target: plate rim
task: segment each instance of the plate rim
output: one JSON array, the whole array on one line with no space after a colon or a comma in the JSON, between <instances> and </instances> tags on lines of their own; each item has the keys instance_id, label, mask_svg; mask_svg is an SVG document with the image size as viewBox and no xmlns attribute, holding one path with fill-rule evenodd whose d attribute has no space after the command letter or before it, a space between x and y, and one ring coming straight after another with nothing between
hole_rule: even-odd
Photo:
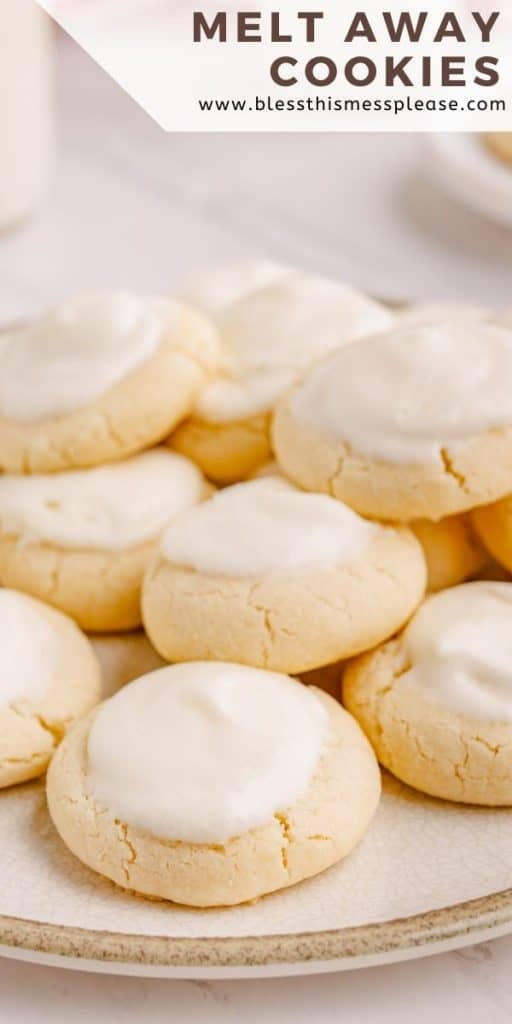
<instances>
[{"instance_id":1,"label":"plate rim","mask_svg":"<svg viewBox=\"0 0 512 1024\"><path fill-rule=\"evenodd\" d=\"M235 936L177 937L89 929L0 915L0 945L10 949L56 956L60 958L134 967L215 969L296 965L334 961L356 962L362 959L404 954L408 950L422 951L426 956L430 947L459 938L467 940L481 932L512 927L512 887L498 892L438 909L391 920L322 931Z\"/></svg>"},{"instance_id":2,"label":"plate rim","mask_svg":"<svg viewBox=\"0 0 512 1024\"><path fill-rule=\"evenodd\" d=\"M460 147L461 137L463 143L469 138L485 137L489 132L468 131L463 133L431 132L425 135L426 149L434 159L433 166L438 182L449 196L479 216L498 224L504 229L509 230L512 225L512 215L508 214L501 200L503 189L512 197L512 168L482 143L476 152L478 160L461 168L460 155L453 147L453 139L456 146ZM496 202L495 194L501 198Z\"/></svg>"}]
</instances>

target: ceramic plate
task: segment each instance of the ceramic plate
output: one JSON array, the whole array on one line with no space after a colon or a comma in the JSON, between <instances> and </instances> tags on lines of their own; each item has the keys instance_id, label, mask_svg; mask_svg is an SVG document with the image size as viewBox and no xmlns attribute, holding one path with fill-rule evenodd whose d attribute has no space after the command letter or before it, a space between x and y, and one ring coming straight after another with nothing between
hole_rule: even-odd
<instances>
[{"instance_id":1,"label":"ceramic plate","mask_svg":"<svg viewBox=\"0 0 512 1024\"><path fill-rule=\"evenodd\" d=\"M346 861L313 880L241 908L203 912L150 901L123 892L81 865L61 843L49 819L42 782L29 784L0 793L0 952L13 957L83 969L132 974L190 978L269 976L347 969L398 960L448 949L512 931L512 811L467 808L422 797L387 777L384 796L374 823L360 846Z\"/></svg>"},{"instance_id":2,"label":"ceramic plate","mask_svg":"<svg viewBox=\"0 0 512 1024\"><path fill-rule=\"evenodd\" d=\"M429 167L445 189L456 199L480 213L512 228L512 166L501 160L487 148L481 134L465 133L440 133L425 137L425 144L430 156Z\"/></svg>"}]
</instances>

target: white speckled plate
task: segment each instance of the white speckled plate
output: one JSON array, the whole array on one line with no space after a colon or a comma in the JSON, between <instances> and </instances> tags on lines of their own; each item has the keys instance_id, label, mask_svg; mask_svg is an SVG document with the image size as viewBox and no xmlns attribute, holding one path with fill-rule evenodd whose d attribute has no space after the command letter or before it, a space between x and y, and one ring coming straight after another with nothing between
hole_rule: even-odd
<instances>
[{"instance_id":1,"label":"white speckled plate","mask_svg":"<svg viewBox=\"0 0 512 1024\"><path fill-rule=\"evenodd\" d=\"M58 838L47 813L43 783L33 783L0 793L0 954L76 968L120 973L177 977L232 977L265 976L345 969L409 958L460 946L512 930L512 810L489 810L450 805L422 797L387 777L384 797L375 821L360 847L342 864L312 880L248 906L222 911L197 911L150 901L122 892L75 860Z\"/></svg>"},{"instance_id":2,"label":"white speckled plate","mask_svg":"<svg viewBox=\"0 0 512 1024\"><path fill-rule=\"evenodd\" d=\"M422 796L385 775L383 797L375 821L361 844L346 861L320 876L251 905L218 911L199 911L147 900L123 892L85 867L70 854L55 832L47 811L43 782L36 782L0 792L0 955L51 965L109 973L176 978L235 978L280 976L345 970L399 961L453 949L512 932L512 809L488 810L446 803ZM106 697L136 674L156 667L160 662L141 634L95 642L106 677Z\"/></svg>"}]
</instances>

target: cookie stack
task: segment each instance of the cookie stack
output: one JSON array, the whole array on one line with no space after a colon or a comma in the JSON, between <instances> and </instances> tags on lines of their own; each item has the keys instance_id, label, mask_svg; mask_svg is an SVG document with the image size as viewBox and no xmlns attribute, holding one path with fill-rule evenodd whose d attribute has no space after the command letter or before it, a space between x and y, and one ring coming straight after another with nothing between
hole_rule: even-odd
<instances>
[{"instance_id":1,"label":"cookie stack","mask_svg":"<svg viewBox=\"0 0 512 1024\"><path fill-rule=\"evenodd\" d=\"M349 287L267 263L202 276L182 289L187 305L116 295L77 300L18 333L0 352L0 460L0 583L54 605L91 633L145 627L149 670L97 708L97 670L91 670L84 706L66 716L34 775L42 770L68 726L80 716L52 759L48 780L49 811L64 841L81 860L126 889L195 906L233 905L290 885L332 865L352 850L371 822L381 793L377 759L406 783L441 798L494 805L512 803L511 583L462 581L486 572L492 556L506 567L512 532L507 531L512 472L512 330L485 309L453 307L396 315ZM40 696L29 693L25 713L38 717ZM120 672L119 684L145 670ZM23 678L11 707L19 711Z\"/></svg>"},{"instance_id":2,"label":"cookie stack","mask_svg":"<svg viewBox=\"0 0 512 1024\"><path fill-rule=\"evenodd\" d=\"M105 633L140 627L140 593L142 580L163 528L176 513L203 499L210 490L198 468L183 457L158 444L192 408L200 390L219 365L220 347L214 328L199 315L167 299L144 299L121 292L78 297L31 321L4 331L0 348L0 574L2 608L0 630L6 675L10 677L0 730L0 786L34 777L44 771L56 746L72 722L101 699L100 670L92 648L78 628ZM109 676L124 681L133 673L116 641L96 643ZM130 660L146 671L162 663L146 641L130 642Z\"/></svg>"},{"instance_id":3,"label":"cookie stack","mask_svg":"<svg viewBox=\"0 0 512 1024\"><path fill-rule=\"evenodd\" d=\"M205 318L168 299L147 299L120 292L79 297L4 335L0 355L0 491L0 584L27 592L72 616L85 631L104 632L140 627L140 586L161 530L174 515L201 500L209 489L198 467L163 446L155 448L192 409L204 384L219 367L220 349L216 331Z\"/></svg>"},{"instance_id":4,"label":"cookie stack","mask_svg":"<svg viewBox=\"0 0 512 1024\"><path fill-rule=\"evenodd\" d=\"M257 263L197 276L184 285L181 294L184 300L213 319L221 336L225 354L225 373L203 390L192 416L173 433L172 442L175 449L193 459L214 482L223 485L245 479L271 458L270 434L273 411L278 399L311 362L364 335L386 329L394 320L389 310L349 286L274 264Z\"/></svg>"}]
</instances>

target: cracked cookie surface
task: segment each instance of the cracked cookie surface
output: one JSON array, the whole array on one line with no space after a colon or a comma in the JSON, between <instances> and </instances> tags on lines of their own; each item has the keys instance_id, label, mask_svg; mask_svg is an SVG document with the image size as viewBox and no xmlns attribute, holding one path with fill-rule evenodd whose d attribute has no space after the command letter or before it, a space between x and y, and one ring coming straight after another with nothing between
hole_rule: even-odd
<instances>
[{"instance_id":1,"label":"cracked cookie surface","mask_svg":"<svg viewBox=\"0 0 512 1024\"><path fill-rule=\"evenodd\" d=\"M58 750L48 777L48 798L51 816L64 842L81 861L122 887L149 896L197 907L230 906L255 899L267 893L289 886L320 872L346 856L362 838L376 810L380 794L380 775L374 753L355 720L328 696L317 693L327 710L330 729L316 772L304 796L293 805L277 811L269 822L222 843L193 843L165 840L120 821L94 799L88 774L87 740L95 712L79 723Z\"/></svg>"},{"instance_id":2,"label":"cracked cookie surface","mask_svg":"<svg viewBox=\"0 0 512 1024\"><path fill-rule=\"evenodd\" d=\"M170 324L159 346L150 357L111 386L99 397L83 407L59 416L26 422L0 415L0 471L8 473L56 472L76 467L87 467L117 460L140 451L165 439L178 423L191 413L197 397L205 383L216 370L220 356L217 334L208 321L194 311L181 307L176 321Z\"/></svg>"},{"instance_id":3,"label":"cracked cookie surface","mask_svg":"<svg viewBox=\"0 0 512 1024\"><path fill-rule=\"evenodd\" d=\"M295 417L291 408L291 397L286 397L277 407L272 428L274 449L277 461L284 473L297 484L311 491L328 494L345 502L361 514L384 520L408 522L419 519L426 519L435 521L488 504L508 493L512 476L512 427L494 430L470 439L453 452L446 448L439 451L439 458L431 463L399 466L389 463L372 461L352 451L342 443L330 442Z\"/></svg>"},{"instance_id":4,"label":"cracked cookie surface","mask_svg":"<svg viewBox=\"0 0 512 1024\"><path fill-rule=\"evenodd\" d=\"M140 625L140 593L143 576L155 552L160 534L173 516L204 498L210 489L198 469L186 459L161 447L113 464L58 474L33 474L29 476L0 476L0 582L38 598L68 614L87 632L113 632L133 629Z\"/></svg>"},{"instance_id":5,"label":"cracked cookie surface","mask_svg":"<svg viewBox=\"0 0 512 1024\"><path fill-rule=\"evenodd\" d=\"M16 593L16 598L23 603L32 615L36 614L54 635L55 663L51 678L45 692L35 697L19 696L0 708L0 788L31 779L43 774L56 748L69 727L80 717L88 712L101 698L101 682L99 665L89 642L72 621L57 611L26 595ZM26 646L30 649L31 631L27 627Z\"/></svg>"},{"instance_id":6,"label":"cracked cookie surface","mask_svg":"<svg viewBox=\"0 0 512 1024\"><path fill-rule=\"evenodd\" d=\"M478 631L484 639L490 626L486 610L475 605L476 615L468 610L468 625L460 633L460 624L454 618L456 629L449 635L451 611L448 605L456 591L473 599L487 594L503 608L506 601L512 622L512 588L509 583L468 583L428 599L422 607L426 609L441 598L446 598L440 610L447 624L446 639L440 637L436 660L431 662L426 685L417 685L418 673L422 671L422 660L412 657L406 646L407 628L401 636L353 660L345 668L342 691L343 703L360 723L376 752L380 763L402 781L429 795L453 801L491 806L512 806L512 720L507 707L508 684L503 682L509 662L506 649L493 649L488 656L479 648ZM421 607L411 625L423 615Z\"/></svg>"},{"instance_id":7,"label":"cracked cookie surface","mask_svg":"<svg viewBox=\"0 0 512 1024\"><path fill-rule=\"evenodd\" d=\"M409 530L386 528L367 522L321 495L303 494L286 481L267 478L224 490L190 514L183 526L176 520L162 538L160 551L148 570L143 583L142 610L144 625L154 646L167 661L211 660L232 661L293 674L320 668L370 648L396 632L412 614L425 592L426 568L421 545Z\"/></svg>"},{"instance_id":8,"label":"cracked cookie surface","mask_svg":"<svg viewBox=\"0 0 512 1024\"><path fill-rule=\"evenodd\" d=\"M307 490L331 494L364 515L381 520L410 521L418 519L438 520L493 502L509 492L512 469L512 405L510 383L512 376L512 332L499 324L448 322L412 325L363 339L316 365L278 404L273 421L272 441L278 463L290 478ZM468 369L460 373L461 361Z\"/></svg>"}]
</instances>

